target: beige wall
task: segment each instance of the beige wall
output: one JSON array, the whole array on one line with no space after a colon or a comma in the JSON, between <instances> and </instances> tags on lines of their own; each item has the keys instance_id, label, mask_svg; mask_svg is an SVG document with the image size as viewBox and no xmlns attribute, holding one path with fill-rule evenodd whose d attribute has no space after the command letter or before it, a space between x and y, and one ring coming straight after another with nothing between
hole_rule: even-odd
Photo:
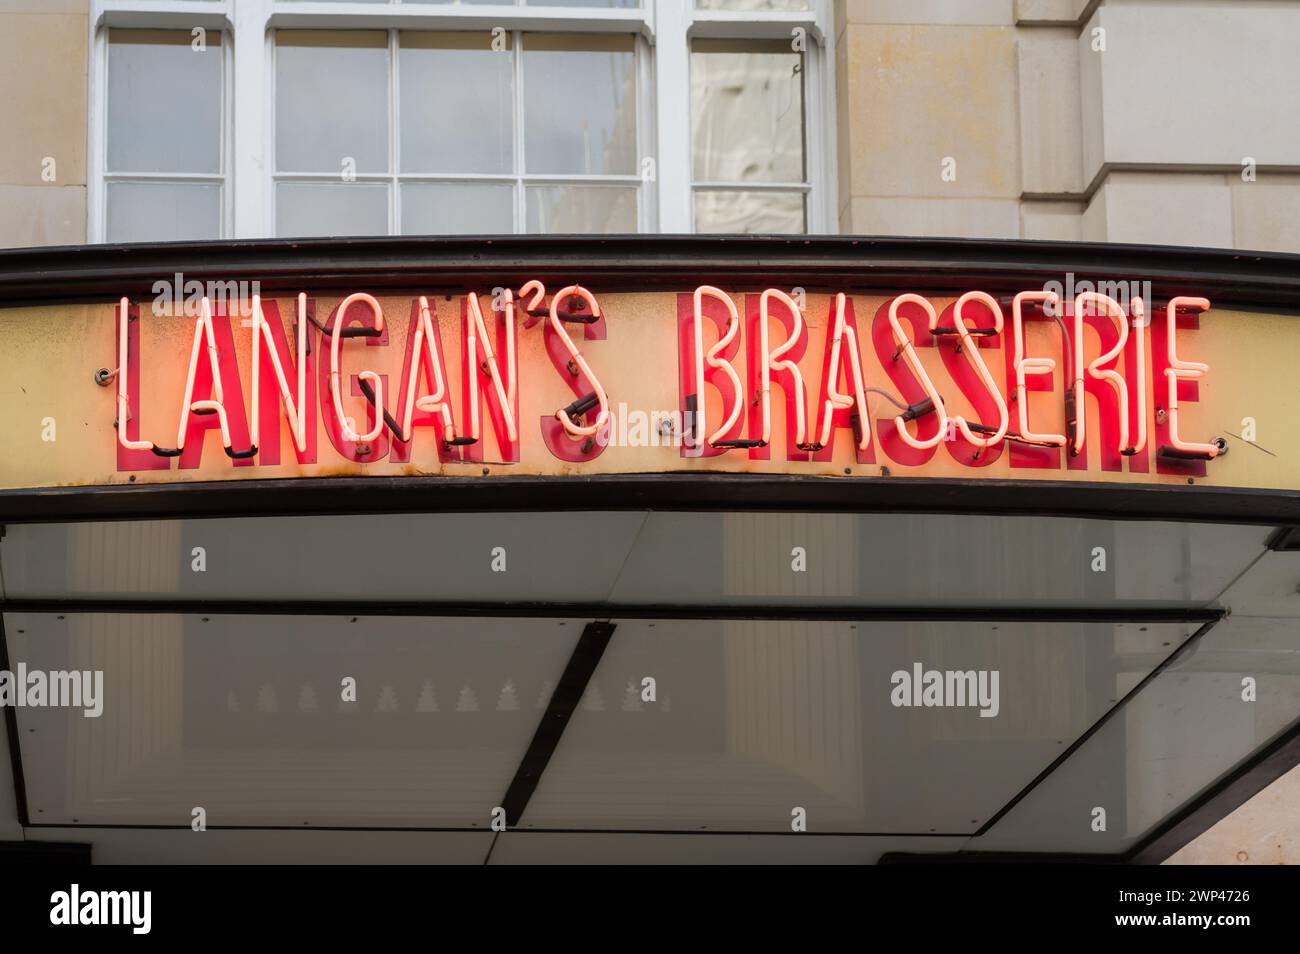
<instances>
[{"instance_id":1,"label":"beige wall","mask_svg":"<svg viewBox=\"0 0 1300 954\"><path fill-rule=\"evenodd\" d=\"M1004 237L1019 233L1020 162L1018 154L1015 63L1017 31L1011 24L1011 0L964 0L949 2L842 0L836 6L840 29L837 47L843 78L837 91L841 231L868 234L902 234ZM955 180L944 181L944 160L955 161Z\"/></svg>"},{"instance_id":2,"label":"beige wall","mask_svg":"<svg viewBox=\"0 0 1300 954\"><path fill-rule=\"evenodd\" d=\"M1295 820L1300 812L1300 767L1296 767L1169 859L1168 864L1290 864L1300 862L1300 824Z\"/></svg>"},{"instance_id":3,"label":"beige wall","mask_svg":"<svg viewBox=\"0 0 1300 954\"><path fill-rule=\"evenodd\" d=\"M86 242L88 0L0 0L0 130L0 247L75 244Z\"/></svg>"},{"instance_id":4,"label":"beige wall","mask_svg":"<svg viewBox=\"0 0 1300 954\"><path fill-rule=\"evenodd\" d=\"M843 232L1157 243L1300 251L1300 59L1293 54L1294 37L1300 36L1300 3L1293 0L836 0L840 225ZM1255 159L1253 182L1242 177L1246 159Z\"/></svg>"}]
</instances>

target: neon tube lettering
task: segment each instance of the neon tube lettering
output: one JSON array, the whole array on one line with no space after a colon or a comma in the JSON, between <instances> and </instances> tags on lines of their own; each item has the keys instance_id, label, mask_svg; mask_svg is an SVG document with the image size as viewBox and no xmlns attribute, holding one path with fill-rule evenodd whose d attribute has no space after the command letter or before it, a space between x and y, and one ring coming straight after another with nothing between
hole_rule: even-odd
<instances>
[{"instance_id":1,"label":"neon tube lettering","mask_svg":"<svg viewBox=\"0 0 1300 954\"><path fill-rule=\"evenodd\" d=\"M287 378L273 339L270 326L262 310L260 295L252 294L252 372L251 395L251 446L259 447L259 413L261 364L260 347L264 336L269 355L291 427L295 445L300 454L305 452L307 446L306 423L306 350L307 346L306 293L299 293L297 303L297 401L291 394Z\"/></svg>"},{"instance_id":2,"label":"neon tube lettering","mask_svg":"<svg viewBox=\"0 0 1300 954\"><path fill-rule=\"evenodd\" d=\"M117 373L118 392L117 397L117 437L121 446L130 450L154 450L155 446L154 442L147 440L132 440L127 435L127 423L131 414L128 395L128 375L129 367L128 334L129 302L128 297L122 297L119 302L118 321L118 345L119 367Z\"/></svg>"},{"instance_id":3,"label":"neon tube lettering","mask_svg":"<svg viewBox=\"0 0 1300 954\"><path fill-rule=\"evenodd\" d=\"M964 320L963 311L968 301L980 301L992 312L995 333L1001 334L1004 324L1003 314L997 301L985 292L971 291L958 298L954 307L954 321L964 353L996 404L999 420L996 432L991 435L975 435L962 415L953 415L952 419L966 440L975 445L986 448L990 447L1003 439L1009 426L1009 413L1005 400L993 381L992 377ZM937 318L932 312L932 332Z\"/></svg>"},{"instance_id":4,"label":"neon tube lettering","mask_svg":"<svg viewBox=\"0 0 1300 954\"><path fill-rule=\"evenodd\" d=\"M698 445L706 440L710 446L733 427L741 415L744 390L739 377L731 363L717 357L733 341L740 328L738 309L728 294L713 286L703 285L695 289L692 325L694 338L695 383L698 405L693 426L694 441ZM704 394L706 362L710 369L723 371L733 384L737 398L724 423L705 439L707 428ZM728 312L728 326L726 331L705 355L703 348L703 298L706 296L723 303Z\"/></svg>"},{"instance_id":5,"label":"neon tube lettering","mask_svg":"<svg viewBox=\"0 0 1300 954\"><path fill-rule=\"evenodd\" d=\"M769 288L762 292L760 299L759 333L760 337L760 398L762 413L762 441L766 446L771 440L771 401L770 397L771 373L773 369L788 372L794 381L795 393L794 398L796 417L796 446L806 446L806 399L803 378L796 363L789 359L781 360L784 355L797 345L803 334L803 316L796 303L782 291ZM794 319L793 327L787 339L774 350L770 349L768 322L769 317L768 304L773 297L787 306Z\"/></svg>"},{"instance_id":6,"label":"neon tube lettering","mask_svg":"<svg viewBox=\"0 0 1300 954\"><path fill-rule=\"evenodd\" d=\"M1210 308L1210 300L1200 297L1179 296L1170 300L1167 307L1167 353L1169 366L1165 371L1168 388L1168 428L1170 443L1175 450L1188 453L1203 454L1212 459L1218 455L1218 449L1213 443L1202 443L1183 441L1178 435L1178 411L1177 392L1179 380L1193 381L1203 377L1210 369L1206 363L1181 360L1176 354L1176 311L1179 306L1191 307L1204 311Z\"/></svg>"},{"instance_id":7,"label":"neon tube lettering","mask_svg":"<svg viewBox=\"0 0 1300 954\"><path fill-rule=\"evenodd\" d=\"M1025 441L1063 446L1067 443L1064 435L1052 433L1037 433L1029 430L1026 374L1053 373L1057 362L1051 357L1026 357L1023 324L1023 302L1028 301L1046 302L1059 312L1061 298L1053 291L1029 291L1016 294L1013 299L1013 335L1016 400L1018 407L1019 434Z\"/></svg>"},{"instance_id":8,"label":"neon tube lettering","mask_svg":"<svg viewBox=\"0 0 1300 954\"><path fill-rule=\"evenodd\" d=\"M945 438L948 428L948 417L941 398L915 352L913 343L902 327L898 314L901 305L909 303L918 305L925 311L929 322L928 327L932 330L937 326L938 316L928 299L916 294L908 293L895 297L890 303L888 317L895 343L900 349L907 365L922 386L933 406L938 419L938 427L934 436L924 441L920 441L911 435L901 414L895 417L894 421L900 439L914 449L923 450L935 447Z\"/></svg>"},{"instance_id":9,"label":"neon tube lettering","mask_svg":"<svg viewBox=\"0 0 1300 954\"><path fill-rule=\"evenodd\" d=\"M559 337L575 365L590 382L600 410L594 422L589 425L578 425L563 407L554 412L566 432L571 438L592 437L606 424L609 415L608 400L605 390L565 329L559 317L560 304L575 295L581 297L587 304L595 318L599 318L601 314L597 300L591 292L579 285L571 285L562 289L552 297L549 313L549 320L552 331ZM542 288L530 304L535 304L545 292ZM530 282L521 292L521 297L534 282Z\"/></svg>"},{"instance_id":10,"label":"neon tube lettering","mask_svg":"<svg viewBox=\"0 0 1300 954\"><path fill-rule=\"evenodd\" d=\"M513 291L505 288L504 296L506 331L506 382L503 386L499 365L493 352L477 295L472 292L467 295L469 318L466 329L468 362L466 370L471 420L471 437L481 439L480 403L478 391L478 373L485 367L491 379L498 403L505 422L508 438L512 445L517 439L517 426L513 409L517 388L517 374ZM481 343L484 360L478 361L478 350Z\"/></svg>"},{"instance_id":11,"label":"neon tube lettering","mask_svg":"<svg viewBox=\"0 0 1300 954\"><path fill-rule=\"evenodd\" d=\"M450 443L455 437L450 407L447 398L447 388L442 373L442 363L435 349L436 340L427 297L422 295L418 299L418 319L415 326L410 375L408 383L400 440L406 442L411 440L413 414L415 409L436 412L442 417L444 441ZM434 378L433 393L415 398L417 380L426 355L428 366L432 366ZM422 345L426 354L422 355Z\"/></svg>"},{"instance_id":12,"label":"neon tube lettering","mask_svg":"<svg viewBox=\"0 0 1300 954\"><path fill-rule=\"evenodd\" d=\"M250 450L237 452L233 450L227 414L224 405L224 393L219 353L212 324L210 299L205 295L200 302L200 310L196 321L192 349L178 430L176 448L178 452L184 449L190 413L202 414L213 413L217 415L224 449L229 457L247 457L256 452L255 446ZM200 351L205 342L212 376L212 399L192 400Z\"/></svg>"},{"instance_id":13,"label":"neon tube lettering","mask_svg":"<svg viewBox=\"0 0 1300 954\"><path fill-rule=\"evenodd\" d=\"M871 429L865 394L865 385L857 337L852 327L847 324L845 316L846 300L844 293L837 293L835 300L835 314L834 325L831 331L832 343L826 381L827 397L824 405L820 441L824 447L831 442L834 409L846 409L856 404L860 427L860 436L857 446L859 450L866 450L870 445ZM849 366L854 392L852 396L838 391L838 380L840 375L842 346L847 346L849 357Z\"/></svg>"},{"instance_id":14,"label":"neon tube lettering","mask_svg":"<svg viewBox=\"0 0 1300 954\"><path fill-rule=\"evenodd\" d=\"M1128 319L1119 303L1109 296L1095 292L1081 292L1075 297L1074 312L1074 367L1077 424L1074 449L1075 455L1082 451L1086 434L1086 410L1084 398L1083 322L1086 302L1103 306L1108 317L1117 319L1118 335L1115 345L1107 352L1094 358L1087 366L1087 373L1095 380L1103 380L1109 383L1117 395L1119 424L1119 453L1124 454L1128 447L1128 386L1123 376L1115 369L1101 370L1099 366L1115 359L1124 351L1128 336Z\"/></svg>"},{"instance_id":15,"label":"neon tube lettering","mask_svg":"<svg viewBox=\"0 0 1300 954\"><path fill-rule=\"evenodd\" d=\"M339 304L334 325L330 335L331 345L330 381L334 410L345 440L353 442L368 443L375 441L385 426L383 415L384 401L380 376L372 370L366 370L359 373L359 378L370 383L375 395L376 421L371 431L363 436L353 430L343 409L340 383L340 343L348 309L353 302L363 302L370 308L374 316L376 332L381 332L384 325L382 309L374 297L365 293L352 293Z\"/></svg>"},{"instance_id":16,"label":"neon tube lettering","mask_svg":"<svg viewBox=\"0 0 1300 954\"><path fill-rule=\"evenodd\" d=\"M1136 413L1137 435L1130 448L1126 450L1121 446L1121 453L1129 455L1140 453L1145 447L1147 439L1147 412L1146 368L1147 360L1145 341L1145 330L1147 322L1144 300L1140 297L1134 297L1130 303L1130 309L1133 319L1133 329L1136 359Z\"/></svg>"}]
</instances>

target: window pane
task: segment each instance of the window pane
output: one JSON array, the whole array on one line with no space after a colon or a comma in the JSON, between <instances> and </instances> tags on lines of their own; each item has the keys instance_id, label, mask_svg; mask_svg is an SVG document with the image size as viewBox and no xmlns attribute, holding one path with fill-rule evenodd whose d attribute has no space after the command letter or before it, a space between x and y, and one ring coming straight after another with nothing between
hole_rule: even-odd
<instances>
[{"instance_id":1,"label":"window pane","mask_svg":"<svg viewBox=\"0 0 1300 954\"><path fill-rule=\"evenodd\" d=\"M702 233L739 233L770 234L801 233L806 231L804 197L803 193L749 191L697 190L694 197L695 219L695 231Z\"/></svg>"},{"instance_id":2,"label":"window pane","mask_svg":"<svg viewBox=\"0 0 1300 954\"><path fill-rule=\"evenodd\" d=\"M793 52L785 41L696 40L692 45L691 72L693 119L693 168L696 181L729 182L803 182L805 177L802 54Z\"/></svg>"},{"instance_id":3,"label":"window pane","mask_svg":"<svg viewBox=\"0 0 1300 954\"><path fill-rule=\"evenodd\" d=\"M135 31L111 30L108 49L107 166L109 172L166 172L217 173L221 172L222 86L221 33L209 31L203 50L193 50L189 31Z\"/></svg>"},{"instance_id":4,"label":"window pane","mask_svg":"<svg viewBox=\"0 0 1300 954\"><path fill-rule=\"evenodd\" d=\"M108 185L107 220L107 241L111 243L128 242L219 239L221 230L221 188L218 184L114 182Z\"/></svg>"},{"instance_id":5,"label":"window pane","mask_svg":"<svg viewBox=\"0 0 1300 954\"><path fill-rule=\"evenodd\" d=\"M513 86L512 53L491 50L492 36L487 30L468 33L402 33L400 55L401 113L401 169L406 172L507 173L513 172Z\"/></svg>"},{"instance_id":6,"label":"window pane","mask_svg":"<svg viewBox=\"0 0 1300 954\"><path fill-rule=\"evenodd\" d=\"M554 234L609 233L633 233L637 231L637 195L635 187L586 186L570 185L531 187L527 189L527 231L531 233Z\"/></svg>"},{"instance_id":7,"label":"window pane","mask_svg":"<svg viewBox=\"0 0 1300 954\"><path fill-rule=\"evenodd\" d=\"M311 515L13 524L0 541L0 570L7 597L16 599L119 598L194 601L217 599L360 599L607 603L612 607L671 603L684 606L901 607L933 609L971 607L1150 609L1208 605L1253 566L1272 530L1260 526L969 514L632 511L594 512L478 512L335 515L325 522ZM492 539L530 572L505 579L484 561L463 559L463 539ZM1121 573L1077 573L1079 555L1096 546L1141 556ZM791 573L788 554L794 545L815 546L827 573ZM174 568L199 545L211 553L240 554L239 559L209 561L206 572L178 575ZM348 540L348 561L337 561L335 540ZM357 566L384 568L378 576L356 574ZM984 548L990 556L975 564L967 556ZM585 528L580 538L566 532L574 524ZM1264 604L1270 614L1282 604Z\"/></svg>"},{"instance_id":8,"label":"window pane","mask_svg":"<svg viewBox=\"0 0 1300 954\"><path fill-rule=\"evenodd\" d=\"M75 665L102 672L106 703L99 718L85 718L80 707L24 707L24 762L34 818L67 824L175 824L199 804L225 825L489 828L491 807L499 803L527 750L546 702L562 676L582 626L579 621L544 619L102 614L4 614L19 657L34 667ZM340 673L356 678L356 699L341 699Z\"/></svg>"},{"instance_id":9,"label":"window pane","mask_svg":"<svg viewBox=\"0 0 1300 954\"><path fill-rule=\"evenodd\" d=\"M277 235L282 237L383 235L388 233L388 185L381 183L278 183L276 190Z\"/></svg>"},{"instance_id":10,"label":"window pane","mask_svg":"<svg viewBox=\"0 0 1300 954\"><path fill-rule=\"evenodd\" d=\"M645 511L456 512L333 515L327 520L309 516L267 516L8 525L0 546L0 569L7 597L112 597L190 601L245 599L357 599L590 603L604 600L616 587L648 515ZM1206 525L1200 535L1158 540L1159 573L1181 559L1182 548L1226 535L1229 558L1243 565L1258 554L1265 532L1256 533L1247 558L1238 528ZM1079 576L1050 572L1066 564L1073 535L1059 540L1049 527L1035 535L1030 530L1013 536L1017 546L1024 538L1040 544L1033 552L1060 555L1032 580L1017 572L1027 559L1011 565L1004 579L1010 588L1044 580L1073 585ZM690 559L691 598L704 594L697 570L718 548L724 518L716 514L702 536L684 532L690 514L668 515L665 532L675 532L707 555ZM528 573L495 573L487 561L465 559L464 539L492 540ZM1000 518L987 517L957 536L930 525L918 545L959 545L986 538ZM173 568L196 545L232 558L209 561L206 572L178 575ZM857 542L871 540L879 528L854 515L826 515ZM675 571L680 558L662 544L637 562L661 567L676 584L688 574ZM653 603L675 598L674 589L658 587L655 575L643 573L630 587L638 595L654 591ZM879 563L896 568L888 584L904 579L929 602L934 592L882 554ZM956 602L971 589L1004 576L990 573L943 597ZM1200 575L1194 593L1209 590L1227 571ZM899 515L883 527L894 534L900 525L911 528L910 515ZM791 523L792 513L772 517L802 534L807 522ZM859 587L873 586L875 578L864 563ZM337 560L337 540L347 540L347 561ZM376 575L357 575L357 566L381 568ZM955 550L943 569L963 565ZM385 309L397 308L396 300L380 296ZM439 308L459 316L459 305ZM953 572L949 576L965 583L969 577ZM149 335L169 333L150 326Z\"/></svg>"},{"instance_id":11,"label":"window pane","mask_svg":"<svg viewBox=\"0 0 1300 954\"><path fill-rule=\"evenodd\" d=\"M508 234L513 232L513 185L507 184L457 183L404 183L401 188L403 234Z\"/></svg>"},{"instance_id":12,"label":"window pane","mask_svg":"<svg viewBox=\"0 0 1300 954\"><path fill-rule=\"evenodd\" d=\"M614 611L615 631L552 757L518 827L790 832L791 806L803 806L822 832L973 833L1110 708L1122 678L1143 678L1196 627L1174 623L909 621L848 623L758 620L620 619ZM892 697L891 673L912 671L921 659L927 668L985 675L985 699L994 699L992 671L998 672L996 718L977 713L973 690L966 706L902 707ZM654 704L639 699L640 673L654 673L658 692ZM1056 832L1071 827L1056 815Z\"/></svg>"},{"instance_id":13,"label":"window pane","mask_svg":"<svg viewBox=\"0 0 1300 954\"><path fill-rule=\"evenodd\" d=\"M1035 788L980 838L979 850L1036 851L1049 842L1054 850L1105 853L1127 851L1182 806L1189 804L1231 766L1241 762L1285 729L1300 709L1300 678L1295 667L1295 620L1253 616L1253 610L1224 619L1152 679ZM1123 821L1102 832L1075 822L1101 804L1119 804ZM1243 676L1247 673L1270 689L1268 706L1242 706ZM1137 680L1131 671L1125 674L1124 689Z\"/></svg>"},{"instance_id":14,"label":"window pane","mask_svg":"<svg viewBox=\"0 0 1300 954\"><path fill-rule=\"evenodd\" d=\"M601 7L628 8L636 8L640 5L639 0L524 0L528 5L537 6Z\"/></svg>"},{"instance_id":15,"label":"window pane","mask_svg":"<svg viewBox=\"0 0 1300 954\"><path fill-rule=\"evenodd\" d=\"M388 67L387 34L380 32L313 31L278 31L276 41L276 163L278 170L293 172L346 172L345 160L352 159L356 173L388 172Z\"/></svg>"},{"instance_id":16,"label":"window pane","mask_svg":"<svg viewBox=\"0 0 1300 954\"><path fill-rule=\"evenodd\" d=\"M630 35L586 36L529 34L524 40L523 65L525 108L525 166L528 173L557 174L634 174L636 170L636 84L633 39Z\"/></svg>"}]
</instances>

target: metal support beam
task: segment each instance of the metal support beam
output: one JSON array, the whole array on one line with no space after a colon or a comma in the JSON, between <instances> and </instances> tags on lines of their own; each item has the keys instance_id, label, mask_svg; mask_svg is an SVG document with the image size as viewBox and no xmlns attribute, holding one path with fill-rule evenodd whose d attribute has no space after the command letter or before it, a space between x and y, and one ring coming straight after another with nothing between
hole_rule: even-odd
<instances>
[{"instance_id":1,"label":"metal support beam","mask_svg":"<svg viewBox=\"0 0 1300 954\"><path fill-rule=\"evenodd\" d=\"M539 724L502 802L508 829L517 825L594 673L616 627L608 621L593 621L585 627L575 647L564 672L555 689Z\"/></svg>"}]
</instances>

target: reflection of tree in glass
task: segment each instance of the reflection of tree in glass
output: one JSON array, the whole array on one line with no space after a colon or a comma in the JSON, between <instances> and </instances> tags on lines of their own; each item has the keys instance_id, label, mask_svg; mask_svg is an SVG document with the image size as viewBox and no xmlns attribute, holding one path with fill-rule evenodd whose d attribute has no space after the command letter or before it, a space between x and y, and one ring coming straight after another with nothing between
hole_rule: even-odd
<instances>
[{"instance_id":1,"label":"reflection of tree in glass","mask_svg":"<svg viewBox=\"0 0 1300 954\"><path fill-rule=\"evenodd\" d=\"M693 115L693 173L696 183L714 186L696 191L696 228L705 232L802 232L804 212L802 191L751 190L734 188L747 183L802 185L805 181L804 133L803 56L781 41L696 40L692 45L691 72Z\"/></svg>"}]
</instances>

